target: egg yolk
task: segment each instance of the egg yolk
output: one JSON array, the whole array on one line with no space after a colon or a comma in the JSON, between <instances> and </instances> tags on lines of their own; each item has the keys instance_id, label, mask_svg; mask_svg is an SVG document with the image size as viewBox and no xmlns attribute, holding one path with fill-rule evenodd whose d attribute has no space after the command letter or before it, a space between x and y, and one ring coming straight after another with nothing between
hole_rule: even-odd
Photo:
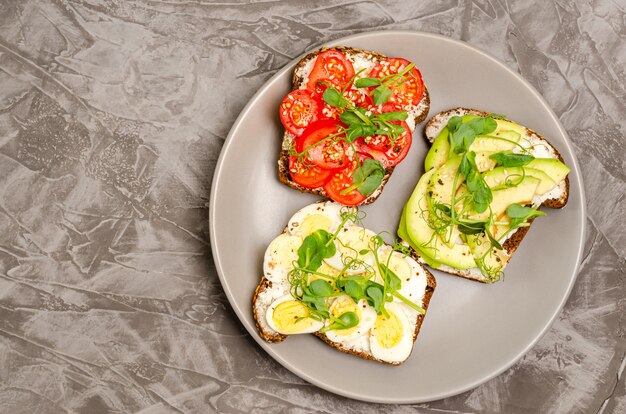
<instances>
[{"instance_id":1,"label":"egg yolk","mask_svg":"<svg viewBox=\"0 0 626 414\"><path fill-rule=\"evenodd\" d=\"M393 254L389 263L389 269L397 275L401 280L403 282L410 278L412 269L406 260L399 258L394 255Z\"/></svg>"},{"instance_id":2,"label":"egg yolk","mask_svg":"<svg viewBox=\"0 0 626 414\"><path fill-rule=\"evenodd\" d=\"M382 315L378 315L374 324L373 332L376 339L381 346L385 348L391 348L398 344L401 340L403 335L402 324L401 322L396 314L387 310L389 314L389 318Z\"/></svg>"},{"instance_id":3,"label":"egg yolk","mask_svg":"<svg viewBox=\"0 0 626 414\"><path fill-rule=\"evenodd\" d=\"M338 270L330 266L325 263L322 263L322 264L316 272L331 276L337 276L341 273ZM318 279L322 279L327 281L332 284L335 282L331 280L315 274L309 274L309 284L313 281Z\"/></svg>"},{"instance_id":4,"label":"egg yolk","mask_svg":"<svg viewBox=\"0 0 626 414\"><path fill-rule=\"evenodd\" d=\"M287 300L277 305L273 312L272 318L278 330L285 333L297 333L309 328L313 325L314 321L309 316L309 312L306 306L298 301L294 300Z\"/></svg>"},{"instance_id":5,"label":"egg yolk","mask_svg":"<svg viewBox=\"0 0 626 414\"><path fill-rule=\"evenodd\" d=\"M310 284L314 281L320 279L318 280L323 280L329 283L333 287L336 292L339 292L339 289L335 285L335 281L319 275L315 274L308 274L308 284ZM323 263L321 267L316 271L326 275L333 276L337 276L340 272L324 263Z\"/></svg>"},{"instance_id":6,"label":"egg yolk","mask_svg":"<svg viewBox=\"0 0 626 414\"><path fill-rule=\"evenodd\" d=\"M302 239L297 236L291 236L286 234L282 234L272 241L270 248L270 254L271 260L268 264L270 269L274 269L276 267L283 268L288 268L292 267L292 263L298 259L298 251L299 247L302 243Z\"/></svg>"},{"instance_id":7,"label":"egg yolk","mask_svg":"<svg viewBox=\"0 0 626 414\"><path fill-rule=\"evenodd\" d=\"M330 311L333 316L337 318L344 313L348 312L352 312L356 313L360 321L361 317L361 312L357 304L349 297L343 296L337 298L330 307ZM345 336L349 335L358 329L358 325L351 328L345 329L341 329L333 330L336 334L340 335Z\"/></svg>"},{"instance_id":8,"label":"egg yolk","mask_svg":"<svg viewBox=\"0 0 626 414\"><path fill-rule=\"evenodd\" d=\"M308 235L320 229L328 231L330 228L332 223L330 219L324 215L318 214L310 215L303 220L300 227L301 231L305 234Z\"/></svg>"},{"instance_id":9,"label":"egg yolk","mask_svg":"<svg viewBox=\"0 0 626 414\"><path fill-rule=\"evenodd\" d=\"M340 241L337 245L338 249L344 257L356 257L362 260L365 255L361 255L359 252L372 249L374 245L372 237L365 229L358 227L351 227L347 232L340 233L338 237ZM366 255L371 253L368 252Z\"/></svg>"}]
</instances>

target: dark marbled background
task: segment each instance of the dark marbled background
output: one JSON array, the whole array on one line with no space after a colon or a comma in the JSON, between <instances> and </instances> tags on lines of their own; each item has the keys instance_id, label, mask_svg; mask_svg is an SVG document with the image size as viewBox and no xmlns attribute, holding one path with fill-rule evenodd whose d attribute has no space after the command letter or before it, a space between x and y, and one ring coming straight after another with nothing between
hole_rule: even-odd
<instances>
[{"instance_id":1,"label":"dark marbled background","mask_svg":"<svg viewBox=\"0 0 626 414\"><path fill-rule=\"evenodd\" d=\"M607 413L626 412L624 313L626 265L626 139L626 5L623 0L571 1L342 1L228 2L172 0L100 1L92 0L0 0L0 410L4 413L117 413L295 412L402 413L406 412ZM434 32L463 40L498 57L532 83L550 103L570 135L583 171L588 202L588 232L582 270L566 307L544 338L514 367L472 391L440 401L412 406L375 405L340 398L301 381L269 358L245 332L227 304L211 260L208 223L208 196L214 166L229 128L249 98L278 69L305 50L326 41L357 32L391 28Z\"/></svg>"}]
</instances>

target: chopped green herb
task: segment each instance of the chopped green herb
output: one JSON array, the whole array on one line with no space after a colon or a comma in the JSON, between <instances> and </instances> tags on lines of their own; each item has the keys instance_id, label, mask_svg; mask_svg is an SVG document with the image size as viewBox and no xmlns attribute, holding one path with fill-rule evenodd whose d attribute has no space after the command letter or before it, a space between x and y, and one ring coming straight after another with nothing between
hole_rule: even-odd
<instances>
[{"instance_id":1,"label":"chopped green herb","mask_svg":"<svg viewBox=\"0 0 626 414\"><path fill-rule=\"evenodd\" d=\"M490 159L495 160L497 164L506 167L520 167L526 165L536 158L529 154L518 154L510 152L498 152L490 155Z\"/></svg>"},{"instance_id":2,"label":"chopped green herb","mask_svg":"<svg viewBox=\"0 0 626 414\"><path fill-rule=\"evenodd\" d=\"M360 193L365 196L371 195L381 184L385 174L385 170L382 164L376 160L367 158L363 160L362 165L355 170L353 177L353 184Z\"/></svg>"},{"instance_id":3,"label":"chopped green herb","mask_svg":"<svg viewBox=\"0 0 626 414\"><path fill-rule=\"evenodd\" d=\"M509 225L510 228L513 229L520 227L524 224L529 220L536 217L546 215L542 212L536 208L528 207L517 204L512 204L507 208L506 212L507 216L511 218Z\"/></svg>"},{"instance_id":4,"label":"chopped green herb","mask_svg":"<svg viewBox=\"0 0 626 414\"><path fill-rule=\"evenodd\" d=\"M374 78L366 77L364 78L359 79L354 83L357 88L371 87L381 85L381 80L377 78Z\"/></svg>"}]
</instances>

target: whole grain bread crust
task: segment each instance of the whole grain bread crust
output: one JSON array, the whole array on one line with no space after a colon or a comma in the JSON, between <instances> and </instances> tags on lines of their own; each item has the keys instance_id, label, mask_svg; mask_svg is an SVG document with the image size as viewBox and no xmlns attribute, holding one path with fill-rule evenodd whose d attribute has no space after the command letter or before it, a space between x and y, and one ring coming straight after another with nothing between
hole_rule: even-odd
<instances>
[{"instance_id":1,"label":"whole grain bread crust","mask_svg":"<svg viewBox=\"0 0 626 414\"><path fill-rule=\"evenodd\" d=\"M437 135L430 131L441 130L435 125L454 115L471 114L479 116L486 116L490 113L470 108L459 107L436 114L426 123L425 130L426 139L432 144ZM529 220L529 226L519 228L504 242L502 246L507 253L509 260L518 248L526 234L527 234L534 220ZM472 280L478 281L484 283L489 283L488 279L484 278L476 268L463 270L464 269L456 269L444 265L436 269L441 271ZM562 197L543 201L542 205L551 208L559 209L564 207L567 203L569 195L569 180L567 176L564 181L564 191ZM555 154L560 161L564 162L563 158L556 148L540 134L530 128L526 127L530 135L533 134L543 140L554 150ZM414 257L419 258L420 263L425 263L416 252ZM503 118L510 122L515 122L507 118Z\"/></svg>"},{"instance_id":2,"label":"whole grain bread crust","mask_svg":"<svg viewBox=\"0 0 626 414\"><path fill-rule=\"evenodd\" d=\"M261 314L262 310L258 305L258 296L267 289L271 288L272 284L264 275L256 288L252 300L253 313L255 324L260 335L266 342L277 343L284 341L287 336L279 333L266 330L264 326L261 322L265 315Z\"/></svg>"},{"instance_id":3,"label":"whole grain bread crust","mask_svg":"<svg viewBox=\"0 0 626 414\"><path fill-rule=\"evenodd\" d=\"M300 88L304 79L298 75L300 69L304 67L308 61L315 58L321 53L327 50L332 49L347 53L358 54L360 53L372 56L373 58L382 59L386 58L386 56L378 52L367 51L362 49L340 46L330 48L322 48L314 51L308 54L299 61L295 66L292 78L293 90L296 90ZM322 187L314 188L307 188L300 185L292 180L289 171L289 152L283 148L281 143L281 148L278 161L278 177L279 181L293 189L297 190L301 192L308 193L328 198L328 196ZM395 167L387 167L381 185L359 205L367 205L372 203L380 196ZM428 114L430 107L430 97L426 85L424 85L424 93L422 101L426 109L417 114L415 118L415 125L417 125L425 120ZM288 132L284 132L283 141L287 138Z\"/></svg>"}]
</instances>

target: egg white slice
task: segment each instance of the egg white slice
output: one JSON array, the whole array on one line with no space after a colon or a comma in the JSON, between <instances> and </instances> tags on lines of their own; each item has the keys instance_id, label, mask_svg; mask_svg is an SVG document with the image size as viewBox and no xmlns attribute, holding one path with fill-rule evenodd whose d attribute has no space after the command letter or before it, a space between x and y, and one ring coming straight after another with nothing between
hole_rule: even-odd
<instances>
[{"instance_id":1,"label":"egg white slice","mask_svg":"<svg viewBox=\"0 0 626 414\"><path fill-rule=\"evenodd\" d=\"M326 335L331 341L344 344L362 336L370 331L376 319L376 312L373 307L369 305L365 299L361 299L357 304L348 296L338 296L333 302L329 309L333 316L338 317L345 312L351 311L356 313L359 318L359 323L354 327L346 329L328 330ZM328 324L333 323L329 321Z\"/></svg>"},{"instance_id":2,"label":"egg white slice","mask_svg":"<svg viewBox=\"0 0 626 414\"><path fill-rule=\"evenodd\" d=\"M393 363L402 362L408 358L412 350L413 344L413 333L407 317L401 308L397 303L391 302L385 304L385 308L389 315L388 319L383 315L378 315L374 324L370 332L370 348L372 356L383 361Z\"/></svg>"},{"instance_id":3,"label":"egg white slice","mask_svg":"<svg viewBox=\"0 0 626 414\"><path fill-rule=\"evenodd\" d=\"M397 291L403 296L419 306L421 306L421 300L424 294L427 284L427 277L423 269L414 259L399 252L388 250L383 251L379 258L381 263L387 265L389 269L401 280L401 288ZM378 272L375 281L382 284L382 278ZM388 257L391 252L391 258ZM395 301L401 301L396 298Z\"/></svg>"},{"instance_id":4,"label":"egg white slice","mask_svg":"<svg viewBox=\"0 0 626 414\"><path fill-rule=\"evenodd\" d=\"M332 234L338 229L342 222L341 213L343 206L337 203L329 201L328 202L311 204L301 209L292 216L288 223L287 231L290 234L299 236L303 238L317 230L322 229Z\"/></svg>"},{"instance_id":5,"label":"egg white slice","mask_svg":"<svg viewBox=\"0 0 626 414\"><path fill-rule=\"evenodd\" d=\"M407 299L419 306L423 304L422 300L426 291L428 280L427 276L423 268L411 257L402 257L402 254L396 253L411 267L410 276L407 277L405 273L401 279L402 287L398 292Z\"/></svg>"},{"instance_id":6,"label":"egg white slice","mask_svg":"<svg viewBox=\"0 0 626 414\"><path fill-rule=\"evenodd\" d=\"M266 314L266 320L269 326L276 332L287 335L297 334L312 333L321 329L325 325L323 321L316 320L308 316L309 312L306 305L295 299L290 295L284 295L273 302L268 308Z\"/></svg>"},{"instance_id":7,"label":"egg white slice","mask_svg":"<svg viewBox=\"0 0 626 414\"><path fill-rule=\"evenodd\" d=\"M337 270L341 270L354 260L358 261L351 264L346 271L347 274L356 274L363 273L371 269L375 265L375 260L371 251L374 246L373 238L377 235L370 230L357 226L350 226L339 232L335 242L336 250L335 256L325 259L326 263ZM364 250L371 250L364 255L359 253Z\"/></svg>"},{"instance_id":8,"label":"egg white slice","mask_svg":"<svg viewBox=\"0 0 626 414\"><path fill-rule=\"evenodd\" d=\"M293 268L293 262L298 260L298 250L302 244L302 237L283 233L274 239L270 244L265 252L263 269L265 277L273 283L282 284L287 283L287 275Z\"/></svg>"}]
</instances>

